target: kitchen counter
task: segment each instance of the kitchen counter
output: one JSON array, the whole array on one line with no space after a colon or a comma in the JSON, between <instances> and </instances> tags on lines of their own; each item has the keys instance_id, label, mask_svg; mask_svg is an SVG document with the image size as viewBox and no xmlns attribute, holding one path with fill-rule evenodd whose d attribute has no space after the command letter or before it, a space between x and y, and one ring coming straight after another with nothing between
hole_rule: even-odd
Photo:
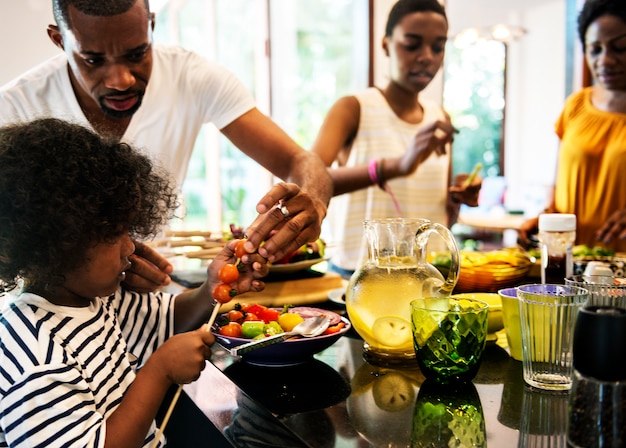
<instances>
[{"instance_id":1,"label":"kitchen counter","mask_svg":"<svg viewBox=\"0 0 626 448\"><path fill-rule=\"evenodd\" d=\"M350 332L332 346L318 354L307 364L285 367L265 367L249 365L231 356L217 344L213 346L213 356L198 381L186 386L165 432L173 447L225 446L248 447L343 447L347 448L417 446L449 446L436 441L437 436L447 440L451 433L450 427L425 426L424 410L453 399L460 408L471 406L478 412L471 420L456 419L451 426L491 447L527 446L540 439L552 446L565 446L565 428L568 395L534 391L523 384L521 363L510 358L501 339L487 347L478 374L469 387L456 391L450 388L432 392L427 398L422 392L429 388L417 366L406 368L389 368L373 366L362 359L362 341L356 333ZM479 424L482 413L484 432ZM170 404L166 398L164 408Z\"/></svg>"}]
</instances>

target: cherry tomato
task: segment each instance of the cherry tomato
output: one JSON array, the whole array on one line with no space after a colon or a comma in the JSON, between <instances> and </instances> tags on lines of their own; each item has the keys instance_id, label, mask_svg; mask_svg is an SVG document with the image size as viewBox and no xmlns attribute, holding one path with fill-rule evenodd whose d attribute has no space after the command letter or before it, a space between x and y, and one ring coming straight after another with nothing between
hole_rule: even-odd
<instances>
[{"instance_id":1,"label":"cherry tomato","mask_svg":"<svg viewBox=\"0 0 626 448\"><path fill-rule=\"evenodd\" d=\"M213 290L213 298L219 302L223 304L228 302L236 295L236 291L227 284L221 283Z\"/></svg>"},{"instance_id":2,"label":"cherry tomato","mask_svg":"<svg viewBox=\"0 0 626 448\"><path fill-rule=\"evenodd\" d=\"M250 321L258 321L262 320L254 313L248 312L245 315L244 320L245 322Z\"/></svg>"},{"instance_id":3,"label":"cherry tomato","mask_svg":"<svg viewBox=\"0 0 626 448\"><path fill-rule=\"evenodd\" d=\"M228 318L230 322L237 322L241 323L243 321L244 317L243 313L241 311L237 310L232 310L227 313Z\"/></svg>"},{"instance_id":4,"label":"cherry tomato","mask_svg":"<svg viewBox=\"0 0 626 448\"><path fill-rule=\"evenodd\" d=\"M248 253L244 248L245 240L246 239L242 239L237 242L237 243L235 247L235 256L240 259L241 258Z\"/></svg>"},{"instance_id":5,"label":"cherry tomato","mask_svg":"<svg viewBox=\"0 0 626 448\"><path fill-rule=\"evenodd\" d=\"M219 333L224 336L231 337L237 337L237 338L242 336L242 327L240 323L235 322L231 322L219 328Z\"/></svg>"},{"instance_id":6,"label":"cherry tomato","mask_svg":"<svg viewBox=\"0 0 626 448\"><path fill-rule=\"evenodd\" d=\"M239 277L239 272L236 265L232 264L225 264L219 269L218 276L221 282L228 284L235 282Z\"/></svg>"}]
</instances>

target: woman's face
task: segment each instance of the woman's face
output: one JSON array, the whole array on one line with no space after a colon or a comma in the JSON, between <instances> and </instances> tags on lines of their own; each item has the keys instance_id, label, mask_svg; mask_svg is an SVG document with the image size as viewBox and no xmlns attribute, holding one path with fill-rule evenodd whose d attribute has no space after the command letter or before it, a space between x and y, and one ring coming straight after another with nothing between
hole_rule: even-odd
<instances>
[{"instance_id":1,"label":"woman's face","mask_svg":"<svg viewBox=\"0 0 626 448\"><path fill-rule=\"evenodd\" d=\"M417 12L404 16L395 27L391 37L385 37L383 41L383 48L390 59L390 71L391 81L403 88L413 93L417 93L424 89L432 80L442 65L445 52L445 45L447 38L448 26L446 20L442 15L432 12Z\"/></svg>"},{"instance_id":2,"label":"woman's face","mask_svg":"<svg viewBox=\"0 0 626 448\"><path fill-rule=\"evenodd\" d=\"M619 18L611 15L606 15L598 18L589 25L585 35L585 54L586 60L596 82L608 90L626 90L626 23Z\"/></svg>"},{"instance_id":3,"label":"woman's face","mask_svg":"<svg viewBox=\"0 0 626 448\"><path fill-rule=\"evenodd\" d=\"M106 242L100 243L88 250L86 264L70 272L65 273L65 282L47 299L58 305L69 306L87 306L93 297L106 297L114 293L125 278L125 273L131 266L129 258L136 248L129 235L125 234L113 242Z\"/></svg>"}]
</instances>

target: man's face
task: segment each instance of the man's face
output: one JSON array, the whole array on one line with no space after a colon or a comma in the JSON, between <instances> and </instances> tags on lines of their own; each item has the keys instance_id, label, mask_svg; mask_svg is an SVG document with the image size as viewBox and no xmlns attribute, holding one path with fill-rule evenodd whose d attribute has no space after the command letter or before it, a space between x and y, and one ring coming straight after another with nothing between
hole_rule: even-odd
<instances>
[{"instance_id":1,"label":"man's face","mask_svg":"<svg viewBox=\"0 0 626 448\"><path fill-rule=\"evenodd\" d=\"M101 17L87 15L79 11L73 6L68 7L69 29L60 30L51 26L48 32L52 40L66 52L69 62L72 84L80 104L87 113L94 113L98 107L104 114L116 118L127 118L138 111L152 71L152 30L155 22L149 16L143 0L138 0L132 8L126 12L118 15Z\"/></svg>"}]
</instances>

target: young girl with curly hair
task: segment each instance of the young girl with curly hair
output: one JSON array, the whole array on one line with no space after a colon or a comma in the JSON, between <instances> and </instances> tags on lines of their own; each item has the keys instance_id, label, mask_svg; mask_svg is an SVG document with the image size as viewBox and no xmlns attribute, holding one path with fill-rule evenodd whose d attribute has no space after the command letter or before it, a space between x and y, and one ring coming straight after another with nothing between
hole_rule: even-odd
<instances>
[{"instance_id":1,"label":"young girl with curly hair","mask_svg":"<svg viewBox=\"0 0 626 448\"><path fill-rule=\"evenodd\" d=\"M218 283L218 271L225 263L235 263L235 240L228 244L208 269L208 280L200 287L175 296L162 292L140 294L121 288L134 246L133 239L153 236L172 216L178 204L172 183L146 157L124 143L108 141L86 128L55 119L41 119L33 122L0 128L0 292L14 291L5 297L0 313L0 446L93 447L138 447L152 445L157 433L154 418L169 387L197 379L211 353L214 336L202 326L215 307L211 292ZM264 259L255 253L242 256L243 272L232 286L238 293L261 290L264 285L259 279L269 271Z\"/></svg>"}]
</instances>

